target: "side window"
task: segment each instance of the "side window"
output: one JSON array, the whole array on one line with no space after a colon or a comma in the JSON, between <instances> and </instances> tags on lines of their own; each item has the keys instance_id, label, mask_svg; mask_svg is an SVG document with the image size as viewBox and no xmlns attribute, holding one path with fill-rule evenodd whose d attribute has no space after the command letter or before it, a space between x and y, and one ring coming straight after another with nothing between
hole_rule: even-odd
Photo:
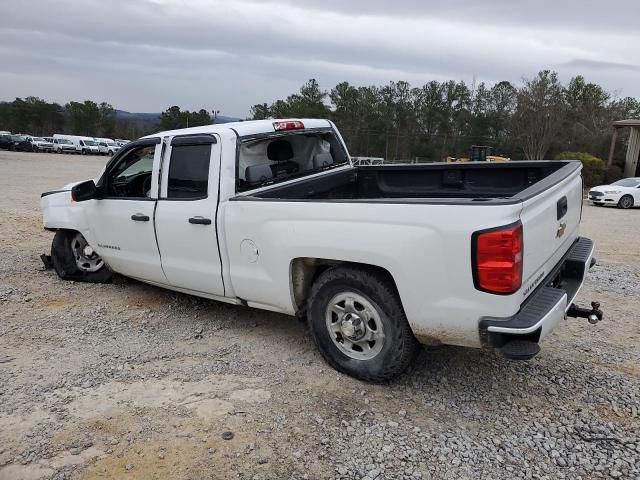
<instances>
[{"instance_id":1,"label":"side window","mask_svg":"<svg viewBox=\"0 0 640 480\"><path fill-rule=\"evenodd\" d=\"M133 198L149 198L151 191L151 182L155 149L155 145L143 147L132 150L122 157L114 167L108 174L106 180L107 196L116 198L120 197Z\"/></svg>"},{"instance_id":2,"label":"side window","mask_svg":"<svg viewBox=\"0 0 640 480\"><path fill-rule=\"evenodd\" d=\"M168 176L167 193L167 198L178 199L191 199L206 198L208 191L208 184L209 168L211 153L211 144L203 145L176 145L172 147L170 161Z\"/></svg>"}]
</instances>

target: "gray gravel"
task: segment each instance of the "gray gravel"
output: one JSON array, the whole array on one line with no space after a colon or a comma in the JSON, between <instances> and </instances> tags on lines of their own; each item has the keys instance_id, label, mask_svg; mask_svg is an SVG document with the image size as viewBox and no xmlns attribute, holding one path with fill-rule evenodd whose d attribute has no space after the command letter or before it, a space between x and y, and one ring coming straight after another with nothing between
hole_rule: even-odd
<instances>
[{"instance_id":1,"label":"gray gravel","mask_svg":"<svg viewBox=\"0 0 640 480\"><path fill-rule=\"evenodd\" d=\"M368 385L335 372L322 361L300 321L280 315L221 304L166 291L121 278L110 286L63 282L40 265L38 255L47 250L52 235L40 229L37 193L95 173L105 159L0 153L0 275L0 479L39 478L227 478L460 479L493 478L578 479L609 478L640 479L640 330L637 321L639 291L640 243L628 230L639 212L584 207L584 232L599 242L599 264L590 275L580 297L582 301L601 300L607 318L595 327L578 320L567 321L543 346L543 352L531 362L509 362L492 352L450 347L425 349L409 372L388 385ZM228 441L221 438L224 431L234 434ZM617 247L608 244L613 231Z\"/></svg>"},{"instance_id":2,"label":"gray gravel","mask_svg":"<svg viewBox=\"0 0 640 480\"><path fill-rule=\"evenodd\" d=\"M588 278L588 284L598 291L606 292L610 292L628 297L640 298L640 267L633 265L625 265L603 261L599 261L597 266L598 268L593 269ZM640 225L638 234L640 235Z\"/></svg>"}]
</instances>

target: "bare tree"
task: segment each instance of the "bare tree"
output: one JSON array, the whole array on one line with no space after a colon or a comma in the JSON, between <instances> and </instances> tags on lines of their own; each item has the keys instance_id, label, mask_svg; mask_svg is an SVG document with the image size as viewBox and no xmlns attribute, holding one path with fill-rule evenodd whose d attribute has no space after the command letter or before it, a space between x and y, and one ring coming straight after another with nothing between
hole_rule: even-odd
<instances>
[{"instance_id":1,"label":"bare tree","mask_svg":"<svg viewBox=\"0 0 640 480\"><path fill-rule=\"evenodd\" d=\"M524 86L518 90L518 102L513 125L522 146L526 159L533 160L542 160L557 137L565 120L566 110L563 95L563 89L556 72L545 70L540 72L534 79L524 80Z\"/></svg>"}]
</instances>

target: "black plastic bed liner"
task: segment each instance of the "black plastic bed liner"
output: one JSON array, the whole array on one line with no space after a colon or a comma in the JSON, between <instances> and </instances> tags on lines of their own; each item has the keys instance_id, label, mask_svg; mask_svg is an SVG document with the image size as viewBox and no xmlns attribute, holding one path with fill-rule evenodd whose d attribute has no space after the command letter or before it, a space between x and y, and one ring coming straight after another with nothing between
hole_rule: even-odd
<instances>
[{"instance_id":1,"label":"black plastic bed liner","mask_svg":"<svg viewBox=\"0 0 640 480\"><path fill-rule=\"evenodd\" d=\"M564 179L580 167L580 163L573 161L543 161L527 162L514 161L506 163L473 163L367 166L329 171L322 175L268 188L252 195L233 198L236 200L315 201L365 201L369 202L401 200L410 203L436 200L440 203L515 203L534 196Z\"/></svg>"}]
</instances>

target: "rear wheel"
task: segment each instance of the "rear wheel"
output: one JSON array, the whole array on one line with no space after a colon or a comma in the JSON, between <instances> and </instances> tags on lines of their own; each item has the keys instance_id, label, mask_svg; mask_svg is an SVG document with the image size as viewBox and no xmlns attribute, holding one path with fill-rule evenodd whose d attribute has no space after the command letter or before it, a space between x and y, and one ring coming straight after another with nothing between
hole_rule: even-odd
<instances>
[{"instance_id":1,"label":"rear wheel","mask_svg":"<svg viewBox=\"0 0 640 480\"><path fill-rule=\"evenodd\" d=\"M110 282L112 278L112 274L101 258L87 242L83 235L79 232L68 230L58 230L52 242L51 255L54 268L60 279L82 281L96 283L106 283Z\"/></svg>"},{"instance_id":2,"label":"rear wheel","mask_svg":"<svg viewBox=\"0 0 640 480\"><path fill-rule=\"evenodd\" d=\"M625 195L619 200L618 205L618 207L622 209L628 209L634 206L634 200L632 196L630 195Z\"/></svg>"},{"instance_id":3,"label":"rear wheel","mask_svg":"<svg viewBox=\"0 0 640 480\"><path fill-rule=\"evenodd\" d=\"M313 339L324 358L335 369L362 380L379 383L391 380L406 369L418 351L419 345L412 333L393 283L383 274L374 269L349 267L345 266L332 268L323 273L313 285L308 302L308 322Z\"/></svg>"}]
</instances>

